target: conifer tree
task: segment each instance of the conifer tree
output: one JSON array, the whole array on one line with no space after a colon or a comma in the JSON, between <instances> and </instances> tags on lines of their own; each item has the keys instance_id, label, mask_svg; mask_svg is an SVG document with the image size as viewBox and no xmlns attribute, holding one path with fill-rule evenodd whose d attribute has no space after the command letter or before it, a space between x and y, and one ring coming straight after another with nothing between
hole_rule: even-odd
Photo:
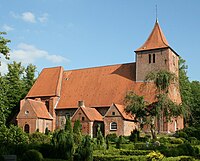
<instances>
[{"instance_id":1,"label":"conifer tree","mask_svg":"<svg viewBox=\"0 0 200 161\"><path fill-rule=\"evenodd\" d=\"M98 123L97 132L97 145L99 146L103 146L104 142L104 138L101 131L100 126Z\"/></svg>"},{"instance_id":2,"label":"conifer tree","mask_svg":"<svg viewBox=\"0 0 200 161\"><path fill-rule=\"evenodd\" d=\"M73 131L73 135L75 144L77 144L77 145L81 143L82 139L81 129L81 125L80 120L76 120L74 124Z\"/></svg>"},{"instance_id":3,"label":"conifer tree","mask_svg":"<svg viewBox=\"0 0 200 161\"><path fill-rule=\"evenodd\" d=\"M81 161L92 161L93 159L93 149L91 140L90 135L89 137L88 135L84 137L81 144L78 147L75 154L74 159L74 160Z\"/></svg>"},{"instance_id":4,"label":"conifer tree","mask_svg":"<svg viewBox=\"0 0 200 161\"><path fill-rule=\"evenodd\" d=\"M71 133L73 133L73 131L71 123L70 117L66 117L65 131Z\"/></svg>"},{"instance_id":5,"label":"conifer tree","mask_svg":"<svg viewBox=\"0 0 200 161\"><path fill-rule=\"evenodd\" d=\"M7 118L12 119L13 115L15 115L19 110L20 101L23 97L22 98L23 92L23 83L21 79L23 75L24 69L24 68L21 64L14 61L13 63L9 64L8 65L8 72L5 76L5 83L8 85L6 91L5 95L7 98L6 106L8 114Z\"/></svg>"},{"instance_id":6,"label":"conifer tree","mask_svg":"<svg viewBox=\"0 0 200 161\"><path fill-rule=\"evenodd\" d=\"M27 96L26 95L33 85L35 81L35 78L36 66L32 64L30 64L26 67L25 72L25 73L22 80L23 80L23 84L24 90L23 97Z\"/></svg>"}]
</instances>

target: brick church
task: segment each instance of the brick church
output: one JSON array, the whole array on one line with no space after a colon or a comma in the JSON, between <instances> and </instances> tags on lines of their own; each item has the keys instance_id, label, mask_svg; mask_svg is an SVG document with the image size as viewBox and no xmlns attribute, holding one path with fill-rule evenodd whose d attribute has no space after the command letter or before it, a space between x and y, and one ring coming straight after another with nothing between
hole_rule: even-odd
<instances>
[{"instance_id":1,"label":"brick church","mask_svg":"<svg viewBox=\"0 0 200 161\"><path fill-rule=\"evenodd\" d=\"M72 70L65 70L61 67L44 68L25 98L21 100L20 111L17 117L18 126L28 133L32 133L38 130L43 133L47 127L51 131L61 128L65 126L66 117L70 117L73 125L75 120L80 119L82 126L82 133L91 135L91 137L96 137L98 124L99 124L104 135L115 133L118 135L129 135L133 129L138 128L138 126L134 121L134 117L131 115L126 113L123 101L125 96L128 91L132 90L138 95L144 96L145 100L149 102L155 102L156 89L152 82L148 83L148 87L144 87L144 81L145 77L149 72L156 71L161 69L170 71L174 73L178 76L178 64L179 56L169 45L159 25L157 20L150 35L144 44L135 51L136 58L136 62L123 64L119 64L97 67ZM173 132L179 129L183 128L183 119L179 117L173 119L172 122L167 123L163 119L156 123L157 130L164 132ZM181 100L179 91L176 87L172 85L169 91L169 96L174 102L181 103Z\"/></svg>"}]
</instances>

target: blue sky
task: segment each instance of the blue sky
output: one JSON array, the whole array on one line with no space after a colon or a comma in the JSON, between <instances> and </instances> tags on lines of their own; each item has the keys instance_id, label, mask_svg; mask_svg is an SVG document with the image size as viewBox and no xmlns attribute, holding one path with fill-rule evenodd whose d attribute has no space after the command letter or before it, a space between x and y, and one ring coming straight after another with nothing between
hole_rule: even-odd
<instances>
[{"instance_id":1,"label":"blue sky","mask_svg":"<svg viewBox=\"0 0 200 161\"><path fill-rule=\"evenodd\" d=\"M200 55L200 0L195 0L191 1L185 0L170 0L166 1L162 0L74 0L22 0L18 1L8 0L1 0L0 7L1 12L0 17L0 31L7 31L7 37L12 41L9 45L11 49L11 60L21 61L25 67L29 63L35 64L39 73L44 67L63 66L65 70L107 65L134 62L135 60L135 55L134 51L144 43L149 35L154 25L156 19L155 8L156 3L158 7L158 17L159 23L170 45L186 62L188 66L188 75L191 80L200 80L200 67L199 63ZM7 62L1 57L2 64L0 71L5 72Z\"/></svg>"}]
</instances>

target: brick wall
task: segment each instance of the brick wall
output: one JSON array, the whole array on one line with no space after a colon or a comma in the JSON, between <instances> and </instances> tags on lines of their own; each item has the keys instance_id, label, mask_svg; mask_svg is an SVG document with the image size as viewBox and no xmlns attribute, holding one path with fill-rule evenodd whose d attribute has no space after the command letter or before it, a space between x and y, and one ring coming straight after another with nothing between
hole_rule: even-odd
<instances>
[{"instance_id":1,"label":"brick wall","mask_svg":"<svg viewBox=\"0 0 200 161\"><path fill-rule=\"evenodd\" d=\"M136 122L128 121L124 121L124 134L122 135L127 136L128 136L132 133L130 132L134 130L133 129L137 128L138 130L138 126L134 123Z\"/></svg>"},{"instance_id":2,"label":"brick wall","mask_svg":"<svg viewBox=\"0 0 200 161\"><path fill-rule=\"evenodd\" d=\"M30 129L29 132L31 133L35 132L37 128L36 127L36 120L38 119L32 118L34 119L21 118L23 119L18 119L18 126L22 128L24 132L24 128L26 124L28 124Z\"/></svg>"},{"instance_id":3,"label":"brick wall","mask_svg":"<svg viewBox=\"0 0 200 161\"><path fill-rule=\"evenodd\" d=\"M168 69L168 63L169 59L168 54L168 50L166 49L158 49L160 50L155 50L147 51L137 52L136 57L136 81L143 81L148 73L152 71L160 70L164 70ZM151 63L149 63L149 54L151 54ZM155 63L153 63L153 54L155 54Z\"/></svg>"},{"instance_id":4,"label":"brick wall","mask_svg":"<svg viewBox=\"0 0 200 161\"><path fill-rule=\"evenodd\" d=\"M63 128L64 128L64 127L66 120L66 116L68 113L70 117L72 117L77 109L78 108L74 108L70 109L58 110L56 110L56 129Z\"/></svg>"},{"instance_id":5,"label":"brick wall","mask_svg":"<svg viewBox=\"0 0 200 161\"><path fill-rule=\"evenodd\" d=\"M118 135L116 136L124 135L124 119L123 121L122 117L118 116L112 117L107 116L109 117L104 117L104 122L105 132L105 136L109 134L115 133ZM116 122L117 124L117 130L112 130L110 129L110 125L112 122Z\"/></svg>"}]
</instances>

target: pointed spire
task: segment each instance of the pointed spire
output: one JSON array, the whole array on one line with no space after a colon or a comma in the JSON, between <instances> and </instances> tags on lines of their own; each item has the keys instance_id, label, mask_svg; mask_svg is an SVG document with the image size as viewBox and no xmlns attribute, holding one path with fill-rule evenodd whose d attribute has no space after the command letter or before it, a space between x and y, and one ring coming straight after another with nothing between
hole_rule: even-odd
<instances>
[{"instance_id":1,"label":"pointed spire","mask_svg":"<svg viewBox=\"0 0 200 161\"><path fill-rule=\"evenodd\" d=\"M153 29L150 35L146 41L141 47L136 50L136 52L139 51L150 50L154 49L163 48L169 47L169 45L159 25L158 20L157 18Z\"/></svg>"}]
</instances>

